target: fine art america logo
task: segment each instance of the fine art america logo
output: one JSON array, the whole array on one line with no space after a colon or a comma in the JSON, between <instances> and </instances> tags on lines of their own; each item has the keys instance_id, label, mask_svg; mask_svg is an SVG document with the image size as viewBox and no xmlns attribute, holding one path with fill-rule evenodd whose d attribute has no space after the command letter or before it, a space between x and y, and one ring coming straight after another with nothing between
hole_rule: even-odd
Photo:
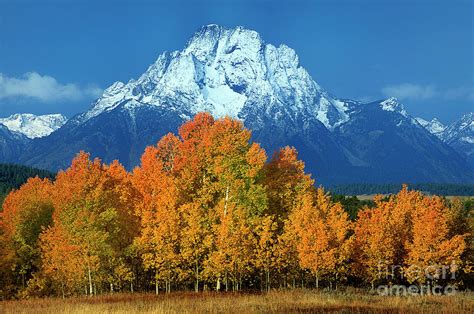
<instances>
[{"instance_id":1,"label":"fine art america logo","mask_svg":"<svg viewBox=\"0 0 474 314\"><path fill-rule=\"evenodd\" d=\"M380 260L378 267L378 278L387 280L389 284L383 285L379 285L376 290L379 295L384 296L415 296L432 295L436 296L443 295L454 295L457 291L456 286L449 284L442 285L441 283L456 279L456 273L459 267L455 264L447 265L430 265L426 266L412 265L408 267L404 267L400 265L388 265ZM397 282L408 282L411 284L391 284ZM419 285L414 284L415 282Z\"/></svg>"}]
</instances>

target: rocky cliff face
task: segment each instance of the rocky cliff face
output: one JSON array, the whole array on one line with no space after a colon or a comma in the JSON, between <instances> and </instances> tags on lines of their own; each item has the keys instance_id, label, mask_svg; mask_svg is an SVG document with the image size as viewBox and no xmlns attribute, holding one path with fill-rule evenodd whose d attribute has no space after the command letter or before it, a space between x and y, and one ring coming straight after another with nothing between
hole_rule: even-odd
<instances>
[{"instance_id":1,"label":"rocky cliff face","mask_svg":"<svg viewBox=\"0 0 474 314\"><path fill-rule=\"evenodd\" d=\"M391 99L371 104L362 104L356 101L342 100L331 95L316 83L300 64L296 52L283 44L278 47L265 43L257 32L240 27L228 29L215 25L208 25L199 30L181 51L165 52L137 79L126 83L116 82L110 86L88 111L73 118L57 131L46 137L35 140L28 153L21 157L22 162L50 169L64 168L79 150L86 150L106 161L118 159L129 168L137 164L144 147L154 143L166 133L176 131L179 125L200 111L208 111L217 117L228 116L240 119L253 131L254 140L261 142L270 154L280 146L293 145L298 149L308 168L321 182L384 181L398 181L457 182L471 180L465 170L466 165L456 152L431 134L406 112L398 101ZM407 155L418 158L414 164L399 165ZM421 165L429 165L425 170Z\"/></svg>"}]
</instances>

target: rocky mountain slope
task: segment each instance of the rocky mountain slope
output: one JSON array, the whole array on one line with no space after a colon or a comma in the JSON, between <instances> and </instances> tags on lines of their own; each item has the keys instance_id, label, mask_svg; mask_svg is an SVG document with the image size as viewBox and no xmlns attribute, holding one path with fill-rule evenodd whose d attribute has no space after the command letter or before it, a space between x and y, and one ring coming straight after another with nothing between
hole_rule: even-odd
<instances>
[{"instance_id":1,"label":"rocky mountain slope","mask_svg":"<svg viewBox=\"0 0 474 314\"><path fill-rule=\"evenodd\" d=\"M6 126L0 124L0 160L4 163L8 163L17 162L19 157L25 154L28 147L30 143L30 139L19 133L10 131Z\"/></svg>"},{"instance_id":2,"label":"rocky mountain slope","mask_svg":"<svg viewBox=\"0 0 474 314\"><path fill-rule=\"evenodd\" d=\"M31 114L14 114L9 117L5 118L0 118L0 123L7 127L11 131L20 133L31 139L36 138L47 136L62 126L67 122L67 118L61 114L41 115L39 116Z\"/></svg>"},{"instance_id":3,"label":"rocky mountain slope","mask_svg":"<svg viewBox=\"0 0 474 314\"><path fill-rule=\"evenodd\" d=\"M473 169L474 167L474 111L465 115L459 120L449 125L442 134L442 138L444 142L451 146L455 149L460 153L466 157Z\"/></svg>"},{"instance_id":4,"label":"rocky mountain slope","mask_svg":"<svg viewBox=\"0 0 474 314\"><path fill-rule=\"evenodd\" d=\"M319 86L301 65L295 51L284 45L276 46L265 43L257 32L240 27L229 29L210 24L198 31L181 51L165 52L137 79L126 83L116 82L106 89L101 97L92 104L90 110L74 117L62 127L48 136L34 140L27 153L21 156L21 162L43 168L56 169L65 167L79 150L86 150L108 162L118 158L128 169L137 164L145 146L155 143L164 134L176 131L180 124L200 111L208 111L218 118L227 115L242 120L253 132L253 139L262 143L269 153L284 145L294 145L306 163L308 171L313 173L319 182L331 183L356 181L383 182L423 181L428 182L474 182L474 176L460 155L429 132L405 111L400 103L394 99L368 104L336 98Z\"/></svg>"}]
</instances>

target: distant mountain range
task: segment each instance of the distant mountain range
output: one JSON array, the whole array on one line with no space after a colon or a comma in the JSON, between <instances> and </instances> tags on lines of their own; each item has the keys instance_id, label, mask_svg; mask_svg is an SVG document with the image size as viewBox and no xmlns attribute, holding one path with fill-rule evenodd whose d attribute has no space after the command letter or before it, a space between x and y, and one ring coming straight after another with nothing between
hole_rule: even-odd
<instances>
[{"instance_id":1,"label":"distant mountain range","mask_svg":"<svg viewBox=\"0 0 474 314\"><path fill-rule=\"evenodd\" d=\"M9 117L5 118L0 118L0 123L7 127L10 131L20 133L27 137L31 139L36 138L43 137L47 136L62 126L67 122L67 118L61 114L41 115L39 116L31 114L14 114Z\"/></svg>"},{"instance_id":2,"label":"distant mountain range","mask_svg":"<svg viewBox=\"0 0 474 314\"><path fill-rule=\"evenodd\" d=\"M257 32L240 27L228 29L215 25L208 25L199 30L190 40L182 51L165 52L137 79L125 83L117 82L105 90L102 96L94 102L89 110L66 121L57 115L57 119L41 119L28 115L28 119L14 116L1 122L7 127L0 128L0 161L14 161L37 167L53 170L67 167L78 150L86 150L108 162L118 158L128 169L137 165L145 146L156 143L167 132L176 132L179 126L199 111L208 111L218 118L227 115L241 120L253 133L253 139L261 143L270 154L279 147L286 145L296 146L309 171L313 173L319 183L384 182L447 182L451 183L474 182L474 154L473 113L466 115L458 122L446 127L436 120L430 121L412 117L397 99L391 98L367 104L334 97L317 84L300 64L296 52L283 44L278 47L265 43ZM15 121L24 121L22 128Z\"/></svg>"},{"instance_id":3,"label":"distant mountain range","mask_svg":"<svg viewBox=\"0 0 474 314\"><path fill-rule=\"evenodd\" d=\"M458 151L462 155L466 157L473 169L474 167L474 111L465 115L459 120L449 125L443 132L440 138L446 143Z\"/></svg>"}]
</instances>

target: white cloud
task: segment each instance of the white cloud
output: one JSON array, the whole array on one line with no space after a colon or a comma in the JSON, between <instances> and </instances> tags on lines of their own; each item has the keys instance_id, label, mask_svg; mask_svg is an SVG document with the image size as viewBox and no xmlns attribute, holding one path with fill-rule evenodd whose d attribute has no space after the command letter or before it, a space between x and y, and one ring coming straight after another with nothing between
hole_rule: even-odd
<instances>
[{"instance_id":1,"label":"white cloud","mask_svg":"<svg viewBox=\"0 0 474 314\"><path fill-rule=\"evenodd\" d=\"M43 102L78 101L83 99L99 97L103 91L96 86L89 86L83 87L73 83L63 84L59 83L56 79L50 76L39 74L35 72L29 72L19 78L9 77L0 73L0 99L9 98L31 98Z\"/></svg>"},{"instance_id":2,"label":"white cloud","mask_svg":"<svg viewBox=\"0 0 474 314\"><path fill-rule=\"evenodd\" d=\"M382 94L387 97L396 97L402 100L427 100L437 98L444 100L453 100L474 101L474 87L464 87L466 86L440 89L442 88L437 88L433 85L424 85L408 83L402 83L404 84L386 86L381 90Z\"/></svg>"},{"instance_id":3,"label":"white cloud","mask_svg":"<svg viewBox=\"0 0 474 314\"><path fill-rule=\"evenodd\" d=\"M399 85L393 85L382 88L382 94L385 96L390 97L394 96L400 99L419 100L424 100L432 98L436 95L436 89L432 86L427 86L419 85L408 83L404 83Z\"/></svg>"},{"instance_id":4,"label":"white cloud","mask_svg":"<svg viewBox=\"0 0 474 314\"><path fill-rule=\"evenodd\" d=\"M467 87L458 87L454 88L451 88L446 90L443 95L445 99L450 100L465 99L470 101L474 101L474 87L469 88Z\"/></svg>"}]
</instances>

